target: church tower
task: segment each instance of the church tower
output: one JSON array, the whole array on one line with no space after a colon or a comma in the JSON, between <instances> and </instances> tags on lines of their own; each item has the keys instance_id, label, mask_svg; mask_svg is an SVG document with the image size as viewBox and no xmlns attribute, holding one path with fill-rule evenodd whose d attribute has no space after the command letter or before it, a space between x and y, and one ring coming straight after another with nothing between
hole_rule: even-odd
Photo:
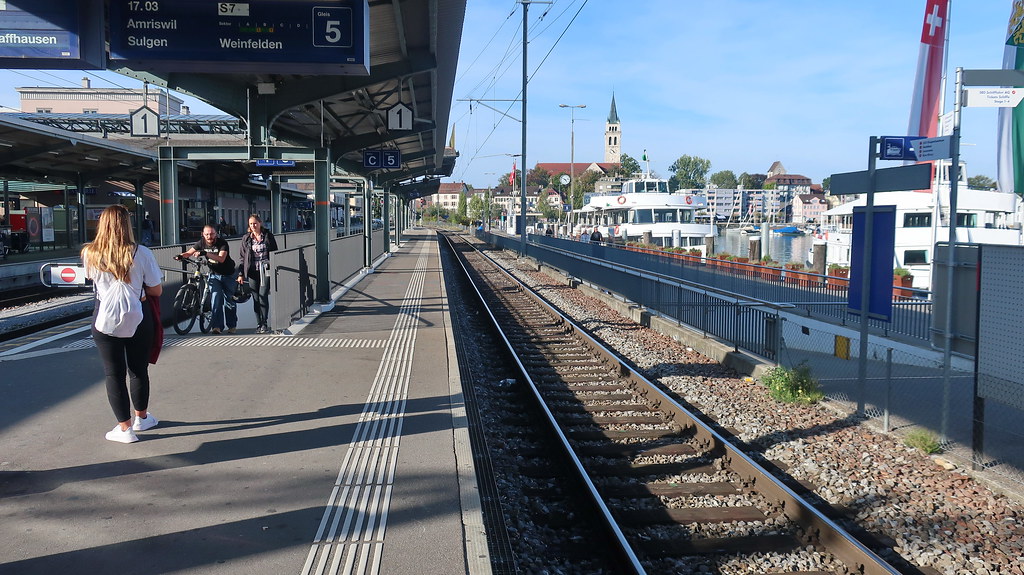
<instances>
[{"instance_id":1,"label":"church tower","mask_svg":"<svg viewBox=\"0 0 1024 575\"><path fill-rule=\"evenodd\" d=\"M613 93L611 101L610 111L606 122L604 163L619 163L621 158L621 136L619 119L617 114L615 98Z\"/></svg>"}]
</instances>

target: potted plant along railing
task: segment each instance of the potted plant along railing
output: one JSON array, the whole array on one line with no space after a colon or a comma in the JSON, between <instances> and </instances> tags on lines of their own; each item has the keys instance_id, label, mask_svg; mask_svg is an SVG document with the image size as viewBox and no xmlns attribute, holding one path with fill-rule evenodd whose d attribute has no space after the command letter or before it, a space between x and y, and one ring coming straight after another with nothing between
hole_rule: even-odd
<instances>
[{"instance_id":1,"label":"potted plant along railing","mask_svg":"<svg viewBox=\"0 0 1024 575\"><path fill-rule=\"evenodd\" d=\"M762 266L759 270L761 278L766 280L777 281L781 280L781 276L782 270L778 262L766 257L760 260L760 266Z\"/></svg>"},{"instance_id":2,"label":"potted plant along railing","mask_svg":"<svg viewBox=\"0 0 1024 575\"><path fill-rule=\"evenodd\" d=\"M828 266L826 281L826 284L829 286L846 289L849 287L849 279L850 267L833 263Z\"/></svg>"},{"instance_id":3,"label":"potted plant along railing","mask_svg":"<svg viewBox=\"0 0 1024 575\"><path fill-rule=\"evenodd\" d=\"M750 257L733 256L733 263L734 273L745 276L752 275L753 268L749 265Z\"/></svg>"},{"instance_id":4,"label":"potted plant along railing","mask_svg":"<svg viewBox=\"0 0 1024 575\"><path fill-rule=\"evenodd\" d=\"M914 292L910 289L898 289L901 288L912 288L914 277L907 268L895 268L893 279L894 289L893 291L894 299L908 299L912 298Z\"/></svg>"},{"instance_id":5,"label":"potted plant along railing","mask_svg":"<svg viewBox=\"0 0 1024 575\"><path fill-rule=\"evenodd\" d=\"M801 263L792 262L785 264L786 274L786 283L794 284L803 286L807 286L811 284L811 276L804 271L804 265Z\"/></svg>"}]
</instances>

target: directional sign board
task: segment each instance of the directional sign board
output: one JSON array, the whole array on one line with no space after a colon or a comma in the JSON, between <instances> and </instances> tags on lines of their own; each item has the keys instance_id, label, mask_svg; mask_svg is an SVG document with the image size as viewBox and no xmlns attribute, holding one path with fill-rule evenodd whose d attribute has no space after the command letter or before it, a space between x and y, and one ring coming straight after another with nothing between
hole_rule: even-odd
<instances>
[{"instance_id":1,"label":"directional sign board","mask_svg":"<svg viewBox=\"0 0 1024 575\"><path fill-rule=\"evenodd\" d=\"M294 160L266 159L256 159L256 165L260 167L294 167L296 163Z\"/></svg>"},{"instance_id":2,"label":"directional sign board","mask_svg":"<svg viewBox=\"0 0 1024 575\"><path fill-rule=\"evenodd\" d=\"M412 130L412 110L406 105L400 103L387 110L387 118L388 130L393 131Z\"/></svg>"},{"instance_id":3,"label":"directional sign board","mask_svg":"<svg viewBox=\"0 0 1024 575\"><path fill-rule=\"evenodd\" d=\"M104 69L105 41L102 16L104 7L101 0L0 0L0 68L61 69Z\"/></svg>"},{"instance_id":4,"label":"directional sign board","mask_svg":"<svg viewBox=\"0 0 1024 575\"><path fill-rule=\"evenodd\" d=\"M159 117L157 113L146 105L130 113L130 135L136 137L154 137L159 136Z\"/></svg>"},{"instance_id":5,"label":"directional sign board","mask_svg":"<svg viewBox=\"0 0 1024 575\"><path fill-rule=\"evenodd\" d=\"M118 0L109 3L109 27L110 67L126 66L138 70L146 70L212 73L305 74L369 75L369 12L367 0L250 0L246 2L213 2L209 0Z\"/></svg>"},{"instance_id":6,"label":"directional sign board","mask_svg":"<svg viewBox=\"0 0 1024 575\"><path fill-rule=\"evenodd\" d=\"M943 136L941 137L914 140L914 151L919 161L927 161L943 159L948 159L952 157L951 152L952 136Z\"/></svg>"},{"instance_id":7,"label":"directional sign board","mask_svg":"<svg viewBox=\"0 0 1024 575\"><path fill-rule=\"evenodd\" d=\"M1024 89L1014 88L1004 88L979 87L975 88L964 88L965 101L964 105L970 107L1016 107L1024 97Z\"/></svg>"},{"instance_id":8,"label":"directional sign board","mask_svg":"<svg viewBox=\"0 0 1024 575\"><path fill-rule=\"evenodd\" d=\"M874 191L879 192L926 189L931 188L932 170L932 165L924 163L876 170ZM868 193L870 186L869 172L865 171L833 174L830 181L830 194L835 195L861 194Z\"/></svg>"}]
</instances>

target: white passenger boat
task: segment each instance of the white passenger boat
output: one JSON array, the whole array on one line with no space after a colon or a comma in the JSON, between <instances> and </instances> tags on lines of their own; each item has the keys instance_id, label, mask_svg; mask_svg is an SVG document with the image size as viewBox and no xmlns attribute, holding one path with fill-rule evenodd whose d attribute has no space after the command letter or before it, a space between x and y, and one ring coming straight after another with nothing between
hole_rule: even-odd
<instances>
[{"instance_id":1,"label":"white passenger boat","mask_svg":"<svg viewBox=\"0 0 1024 575\"><path fill-rule=\"evenodd\" d=\"M650 232L650 242L656 245L670 247L701 248L705 247L705 236L716 234L716 226L712 223L697 223L696 213L707 208L706 197L684 191L669 192L667 181L646 176L624 182L620 193L612 195L591 195L582 209L574 211L575 223L574 234L590 233L596 226L605 238L615 237L618 241L641 241L646 233Z\"/></svg>"},{"instance_id":2,"label":"white passenger boat","mask_svg":"<svg viewBox=\"0 0 1024 575\"><path fill-rule=\"evenodd\" d=\"M930 289L935 243L949 241L949 200L948 163L941 163L941 168L936 170L939 180L933 184L932 191L904 191L875 193L874 206L896 205L894 267L908 269L914 277L913 288ZM969 189L966 184L966 171L961 163L957 199L956 242L961 243L1012 245L1024 245L1022 202L1016 194L987 190ZM826 261L830 264L849 265L851 260L852 216L854 207L866 205L866 196L861 197L825 212L825 223L815 235L827 243Z\"/></svg>"}]
</instances>

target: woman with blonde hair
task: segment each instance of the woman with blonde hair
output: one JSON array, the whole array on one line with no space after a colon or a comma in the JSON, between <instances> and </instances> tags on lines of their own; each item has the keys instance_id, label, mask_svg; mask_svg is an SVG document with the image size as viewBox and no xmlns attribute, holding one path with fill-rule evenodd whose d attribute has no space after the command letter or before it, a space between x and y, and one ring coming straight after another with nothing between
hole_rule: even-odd
<instances>
[{"instance_id":1,"label":"woman with blonde hair","mask_svg":"<svg viewBox=\"0 0 1024 575\"><path fill-rule=\"evenodd\" d=\"M255 333L268 333L270 277L270 253L278 249L275 237L263 224L262 219L256 214L251 214L248 219L248 232L243 236L240 248L240 260L237 276L237 284L248 282L248 286L251 292L258 325Z\"/></svg>"},{"instance_id":2,"label":"woman with blonde hair","mask_svg":"<svg viewBox=\"0 0 1024 575\"><path fill-rule=\"evenodd\" d=\"M122 205L110 205L101 213L96 230L95 240L82 246L81 257L87 277L93 279L97 300L93 314L92 336L104 364L107 397L118 424L104 436L114 442L129 443L139 440L135 432L149 429L157 425L158 419L147 411L150 393L148 364L157 321L150 304L145 302L147 297L159 297L162 292L162 275L152 252L146 247L135 243L128 210ZM131 411L132 403L135 409L133 419Z\"/></svg>"}]
</instances>

